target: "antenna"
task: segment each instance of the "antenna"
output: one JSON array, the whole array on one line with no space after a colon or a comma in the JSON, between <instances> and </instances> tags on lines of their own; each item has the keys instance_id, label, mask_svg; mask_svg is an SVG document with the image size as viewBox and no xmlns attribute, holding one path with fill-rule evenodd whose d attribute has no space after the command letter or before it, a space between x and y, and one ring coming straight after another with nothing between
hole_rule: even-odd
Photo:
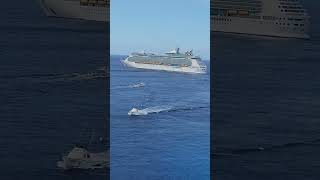
<instances>
[{"instance_id":1,"label":"antenna","mask_svg":"<svg viewBox=\"0 0 320 180\"><path fill-rule=\"evenodd\" d=\"M179 53L180 48L176 48L175 50L178 55Z\"/></svg>"}]
</instances>

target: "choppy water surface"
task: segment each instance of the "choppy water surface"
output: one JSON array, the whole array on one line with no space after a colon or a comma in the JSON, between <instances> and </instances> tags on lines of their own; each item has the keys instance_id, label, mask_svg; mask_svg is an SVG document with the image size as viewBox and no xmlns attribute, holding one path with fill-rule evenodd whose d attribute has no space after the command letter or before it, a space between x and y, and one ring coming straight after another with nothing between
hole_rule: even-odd
<instances>
[{"instance_id":1,"label":"choppy water surface","mask_svg":"<svg viewBox=\"0 0 320 180\"><path fill-rule=\"evenodd\" d=\"M212 113L213 117L213 132L212 146L215 154L212 160L215 179L234 179L318 179L320 175L318 170L320 166L320 157L318 153L320 149L320 116L319 112L320 102L320 70L320 34L319 22L317 18L317 9L312 7L320 3L314 1L304 1L311 16L312 26L310 40L283 39L273 38L261 38L249 36L214 34L212 38L212 47L215 58L212 64L213 105Z\"/></svg>"},{"instance_id":2,"label":"choppy water surface","mask_svg":"<svg viewBox=\"0 0 320 180\"><path fill-rule=\"evenodd\" d=\"M111 179L135 179L139 180L148 179L209 179L209 154L210 118L209 116L210 104L209 98L210 94L209 90L210 84L209 74L203 75L163 72L157 71L140 70L124 67L120 62L125 56L111 56L111 101L110 105L111 111ZM128 113L132 108L136 108L140 110L138 115L133 115L129 116Z\"/></svg>"},{"instance_id":3,"label":"choppy water surface","mask_svg":"<svg viewBox=\"0 0 320 180\"><path fill-rule=\"evenodd\" d=\"M104 134L103 123L105 119L106 91L106 80L105 73L102 69L105 65L108 51L107 42L106 26L102 24L75 20L48 18L44 16L36 1L8 1L1 6L0 17L1 21L0 30L1 35L0 42L0 143L0 155L2 163L0 165L0 179L102 179L106 177L106 170L96 171L64 172L57 168L56 162L60 160L62 155L71 149L75 143L88 143L93 130L95 138ZM94 150L105 148L93 141L90 146Z\"/></svg>"}]
</instances>

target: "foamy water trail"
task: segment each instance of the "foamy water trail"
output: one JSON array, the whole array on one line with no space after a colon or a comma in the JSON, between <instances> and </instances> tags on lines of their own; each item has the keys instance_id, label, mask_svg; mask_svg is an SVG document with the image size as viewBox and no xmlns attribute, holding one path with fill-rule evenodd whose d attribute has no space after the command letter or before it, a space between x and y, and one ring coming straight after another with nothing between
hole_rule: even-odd
<instances>
[{"instance_id":1,"label":"foamy water trail","mask_svg":"<svg viewBox=\"0 0 320 180\"><path fill-rule=\"evenodd\" d=\"M131 109L128 113L128 115L133 116L147 115L153 113L159 113L165 111L169 111L173 109L173 107L171 106L153 106L155 107L150 107L143 109L139 109L135 108Z\"/></svg>"},{"instance_id":2,"label":"foamy water trail","mask_svg":"<svg viewBox=\"0 0 320 180\"><path fill-rule=\"evenodd\" d=\"M66 74L60 77L57 77L53 80L56 81L73 81L90 80L94 80L99 79L106 78L106 75L102 73L90 72L92 73L86 73L82 74L78 73Z\"/></svg>"},{"instance_id":3,"label":"foamy water trail","mask_svg":"<svg viewBox=\"0 0 320 180\"><path fill-rule=\"evenodd\" d=\"M54 76L51 76L50 79L52 81L71 81L94 80L103 79L107 78L106 69L106 67L104 66L102 67L100 67L95 70L91 72L82 73L76 72L72 73L58 74Z\"/></svg>"},{"instance_id":4,"label":"foamy water trail","mask_svg":"<svg viewBox=\"0 0 320 180\"><path fill-rule=\"evenodd\" d=\"M80 73L82 72L64 73L46 73L32 74L12 75L8 75L0 78L12 79L23 80L37 82L65 82L72 81L91 80L103 79L107 78L107 75L105 71L105 67L101 67L103 68L98 68L98 69L91 72L86 72Z\"/></svg>"},{"instance_id":5,"label":"foamy water trail","mask_svg":"<svg viewBox=\"0 0 320 180\"><path fill-rule=\"evenodd\" d=\"M120 89L135 88L141 88L145 87L145 83L141 82L137 83L128 85L120 85L115 87L111 87L111 89Z\"/></svg>"},{"instance_id":6,"label":"foamy water trail","mask_svg":"<svg viewBox=\"0 0 320 180\"><path fill-rule=\"evenodd\" d=\"M196 109L209 108L209 105L208 107L204 106L192 107L182 106L168 105L165 105L161 106L156 106L145 108L144 109L132 108L128 113L129 116L141 116L151 114L164 112L181 111L195 110Z\"/></svg>"},{"instance_id":7,"label":"foamy water trail","mask_svg":"<svg viewBox=\"0 0 320 180\"><path fill-rule=\"evenodd\" d=\"M128 87L133 88L138 88L146 86L145 85L145 83L144 83L140 82L142 83L133 84L128 86Z\"/></svg>"}]
</instances>

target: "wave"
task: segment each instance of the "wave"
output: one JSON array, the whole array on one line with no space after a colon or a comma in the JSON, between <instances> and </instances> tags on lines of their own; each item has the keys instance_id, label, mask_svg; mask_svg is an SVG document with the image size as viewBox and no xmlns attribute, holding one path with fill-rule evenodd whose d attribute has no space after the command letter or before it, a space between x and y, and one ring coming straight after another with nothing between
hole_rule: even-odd
<instances>
[{"instance_id":1,"label":"wave","mask_svg":"<svg viewBox=\"0 0 320 180\"><path fill-rule=\"evenodd\" d=\"M111 89L120 89L135 88L140 88L145 87L145 83L141 82L139 83L138 83L127 85L122 85L114 87L111 87Z\"/></svg>"},{"instance_id":2,"label":"wave","mask_svg":"<svg viewBox=\"0 0 320 180\"><path fill-rule=\"evenodd\" d=\"M39 74L19 75L6 75L1 77L0 79L8 79L27 80L31 80L34 82L55 82L68 81L72 81L91 80L104 79L107 77L106 73L102 72L91 72L87 73L70 73L64 74L60 73L47 73Z\"/></svg>"},{"instance_id":3,"label":"wave","mask_svg":"<svg viewBox=\"0 0 320 180\"><path fill-rule=\"evenodd\" d=\"M250 153L261 152L266 152L279 150L291 148L307 146L320 146L320 139L314 139L316 140L298 142L294 142L286 143L278 145L273 145L262 147L264 146L259 146L251 148L244 148L232 149L228 149L222 150L220 153L217 149L215 153L212 153L216 156L223 156L227 155L229 156L246 154Z\"/></svg>"},{"instance_id":4,"label":"wave","mask_svg":"<svg viewBox=\"0 0 320 180\"><path fill-rule=\"evenodd\" d=\"M196 109L209 108L204 106L194 107L178 106L168 105L164 105L162 106L157 106L149 107L144 109L132 108L128 113L129 116L141 116L155 113L168 112L179 111L194 110Z\"/></svg>"},{"instance_id":5,"label":"wave","mask_svg":"<svg viewBox=\"0 0 320 180\"><path fill-rule=\"evenodd\" d=\"M153 113L158 113L166 111L168 111L172 110L173 107L169 106L153 106L155 107L151 107L139 110L140 109L135 108L131 109L128 113L129 116L134 116L147 115Z\"/></svg>"},{"instance_id":6,"label":"wave","mask_svg":"<svg viewBox=\"0 0 320 180\"><path fill-rule=\"evenodd\" d=\"M87 73L83 74L77 73L67 74L63 76L65 77L61 77L54 80L58 81L60 80L63 81L72 81L89 80L93 80L102 79L106 78L106 75L104 73L100 73L92 72L91 73Z\"/></svg>"},{"instance_id":7,"label":"wave","mask_svg":"<svg viewBox=\"0 0 320 180\"><path fill-rule=\"evenodd\" d=\"M1 75L0 79L18 79L33 78L40 78L47 77L47 78L60 76L63 74L47 73L48 74L42 73L44 74L36 74L22 75L24 74L20 75Z\"/></svg>"},{"instance_id":8,"label":"wave","mask_svg":"<svg viewBox=\"0 0 320 180\"><path fill-rule=\"evenodd\" d=\"M145 84L141 82L142 83L133 84L128 86L128 87L133 88L138 88L146 86L145 85Z\"/></svg>"}]
</instances>

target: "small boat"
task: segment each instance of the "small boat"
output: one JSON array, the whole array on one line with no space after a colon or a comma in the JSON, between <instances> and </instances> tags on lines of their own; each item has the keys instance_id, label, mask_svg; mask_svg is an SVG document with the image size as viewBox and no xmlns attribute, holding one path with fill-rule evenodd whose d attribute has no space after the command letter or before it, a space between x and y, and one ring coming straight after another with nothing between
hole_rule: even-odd
<instances>
[{"instance_id":1,"label":"small boat","mask_svg":"<svg viewBox=\"0 0 320 180\"><path fill-rule=\"evenodd\" d=\"M134 88L144 87L146 85L143 83L137 83L139 84L134 84L129 86L129 87Z\"/></svg>"},{"instance_id":2,"label":"small boat","mask_svg":"<svg viewBox=\"0 0 320 180\"><path fill-rule=\"evenodd\" d=\"M57 166L65 170L76 169L98 169L105 168L109 166L109 152L91 153L83 147L79 147L75 146L66 156L63 156L62 161L57 161Z\"/></svg>"},{"instance_id":3,"label":"small boat","mask_svg":"<svg viewBox=\"0 0 320 180\"><path fill-rule=\"evenodd\" d=\"M108 145L107 136L107 132L105 129L105 133L106 132L104 136L99 138L98 142L103 148L103 150L99 150L99 152L90 152L89 149L94 138L93 137L94 131L91 132L91 137L88 145L75 145L67 154L62 156L62 160L58 161L56 166L64 170L83 169L81 170L95 169L99 169L108 168L109 166L109 150L107 149ZM105 146L106 149L104 149Z\"/></svg>"},{"instance_id":4,"label":"small boat","mask_svg":"<svg viewBox=\"0 0 320 180\"><path fill-rule=\"evenodd\" d=\"M133 116L146 115L147 113L145 111L137 109L138 108L132 108L128 113L129 116Z\"/></svg>"}]
</instances>

